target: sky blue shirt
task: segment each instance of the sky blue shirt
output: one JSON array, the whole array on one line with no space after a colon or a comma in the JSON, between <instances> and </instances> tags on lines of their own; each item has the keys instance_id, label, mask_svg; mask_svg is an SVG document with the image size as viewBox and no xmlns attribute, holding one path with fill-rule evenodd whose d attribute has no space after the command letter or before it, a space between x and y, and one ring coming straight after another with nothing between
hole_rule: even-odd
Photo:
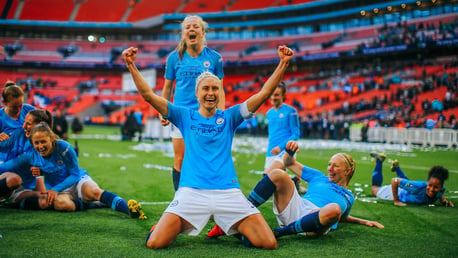
<instances>
[{"instance_id":1,"label":"sky blue shirt","mask_svg":"<svg viewBox=\"0 0 458 258\"><path fill-rule=\"evenodd\" d=\"M445 187L433 198L428 197L426 194L427 181L414 181L406 179L401 179L398 190L398 197L400 201L405 203L420 204L433 204L437 200L441 199L445 191Z\"/></svg>"},{"instance_id":2,"label":"sky blue shirt","mask_svg":"<svg viewBox=\"0 0 458 258\"><path fill-rule=\"evenodd\" d=\"M24 104L22 109L21 109L19 118L17 119L13 119L9 116L7 115L5 111L5 107L1 108L0 111L0 132L10 133L11 132L16 129L21 128L22 128L23 124L24 124L25 118L28 112L35 109L35 107L31 105L27 104Z\"/></svg>"},{"instance_id":3,"label":"sky blue shirt","mask_svg":"<svg viewBox=\"0 0 458 258\"><path fill-rule=\"evenodd\" d=\"M54 190L58 193L68 188L79 181L83 175L87 174L88 172L79 167L76 153L72 146L68 142L61 140L57 140L55 148L50 157L44 158L36 151L31 151L24 154L15 159L10 160L0 165L0 172L13 171L17 170L20 166L35 166L40 168L44 176L47 190Z\"/></svg>"},{"instance_id":4,"label":"sky blue shirt","mask_svg":"<svg viewBox=\"0 0 458 258\"><path fill-rule=\"evenodd\" d=\"M0 150L6 154L5 162L9 160L14 159L23 154L34 150L32 145L29 140L25 135L25 131L21 128L19 128L10 133L9 139L5 141L0 141ZM17 167L14 171L7 171L9 172L13 172L19 175L22 179L22 186L27 189L35 189L35 177L33 177L30 170L30 166L26 165L22 165Z\"/></svg>"},{"instance_id":5,"label":"sky blue shirt","mask_svg":"<svg viewBox=\"0 0 458 258\"><path fill-rule=\"evenodd\" d=\"M268 146L266 154L267 157L274 156L271 152L274 147L280 147L281 151L285 151L287 142L291 140L295 140L299 139L300 135L300 131L298 114L296 110L291 106L283 103L276 111L274 107L268 110L266 117L268 124Z\"/></svg>"},{"instance_id":6,"label":"sky blue shirt","mask_svg":"<svg viewBox=\"0 0 458 258\"><path fill-rule=\"evenodd\" d=\"M321 172L315 169L304 166L301 178L308 182L308 187L307 192L302 198L306 199L313 203L317 206L321 208L326 205L332 203L337 203L340 207L342 214L341 219L343 219L350 215L351 209L354 203L354 197L352 193L344 187L340 186L333 182L326 176Z\"/></svg>"},{"instance_id":7,"label":"sky blue shirt","mask_svg":"<svg viewBox=\"0 0 458 258\"><path fill-rule=\"evenodd\" d=\"M179 186L201 189L221 189L240 188L231 153L233 137L236 129L244 119L241 112L241 107L247 104L236 105L223 111L217 110L216 114L210 118L206 118L196 111L188 108L178 106L169 102L168 107L168 118L182 133L186 149L182 166L181 176Z\"/></svg>"},{"instance_id":8,"label":"sky blue shirt","mask_svg":"<svg viewBox=\"0 0 458 258\"><path fill-rule=\"evenodd\" d=\"M175 88L173 100L174 104L191 108L197 110L199 106L195 94L195 83L197 78L202 72L207 71L212 73L221 79L224 77L222 56L214 50L207 47L204 47L202 51L198 57L192 57L185 51L182 59L180 59L177 50L173 51L167 58L165 70L165 78L169 80L175 80Z\"/></svg>"},{"instance_id":9,"label":"sky blue shirt","mask_svg":"<svg viewBox=\"0 0 458 258\"><path fill-rule=\"evenodd\" d=\"M18 119L13 119L9 116L7 115L5 111L5 107L0 108L0 133L3 132L7 134L11 135L12 132L18 129L21 129L24 123L25 119L26 116L28 112L35 109L35 107L31 105L27 104L24 104L22 110L21 108L20 114ZM3 150L0 150L0 160L4 161L7 159L8 153Z\"/></svg>"}]
</instances>

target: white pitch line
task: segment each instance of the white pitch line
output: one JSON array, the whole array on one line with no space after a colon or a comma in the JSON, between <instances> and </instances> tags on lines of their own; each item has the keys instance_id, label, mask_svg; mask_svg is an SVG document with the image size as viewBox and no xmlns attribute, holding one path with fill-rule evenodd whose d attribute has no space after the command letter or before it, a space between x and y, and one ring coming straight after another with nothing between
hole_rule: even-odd
<instances>
[{"instance_id":1,"label":"white pitch line","mask_svg":"<svg viewBox=\"0 0 458 258\"><path fill-rule=\"evenodd\" d=\"M167 201L165 202L138 202L142 205L167 205L171 202Z\"/></svg>"},{"instance_id":2,"label":"white pitch line","mask_svg":"<svg viewBox=\"0 0 458 258\"><path fill-rule=\"evenodd\" d=\"M160 202L156 202L140 201L142 202L138 202L142 205L167 205L171 203L168 201ZM266 203L271 203L272 201L273 200L270 200L266 201Z\"/></svg>"}]
</instances>

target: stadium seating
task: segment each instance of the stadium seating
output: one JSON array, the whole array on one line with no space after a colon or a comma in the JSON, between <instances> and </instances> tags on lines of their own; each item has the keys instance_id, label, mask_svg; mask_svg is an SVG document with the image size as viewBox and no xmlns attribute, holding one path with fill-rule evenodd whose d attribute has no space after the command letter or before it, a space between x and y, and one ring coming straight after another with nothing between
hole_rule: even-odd
<instances>
[{"instance_id":1,"label":"stadium seating","mask_svg":"<svg viewBox=\"0 0 458 258\"><path fill-rule=\"evenodd\" d=\"M181 5L181 0L168 0L166 1L141 1L137 2L130 12L129 16L126 21L129 22L134 22L144 20L156 16L163 14L172 13L176 12Z\"/></svg>"},{"instance_id":2,"label":"stadium seating","mask_svg":"<svg viewBox=\"0 0 458 258\"><path fill-rule=\"evenodd\" d=\"M75 5L75 1L71 0L61 0L57 1L53 0L29 0L25 1L21 12L19 18L21 20L26 20L49 21L69 21L72 12ZM11 11L16 11L15 8ZM12 1L15 2L20 2L18 1ZM105 16L103 15L97 15L100 16Z\"/></svg>"},{"instance_id":3,"label":"stadium seating","mask_svg":"<svg viewBox=\"0 0 458 258\"><path fill-rule=\"evenodd\" d=\"M128 7L128 0L89 0L81 3L78 11L75 17L75 22L120 22Z\"/></svg>"},{"instance_id":4,"label":"stadium seating","mask_svg":"<svg viewBox=\"0 0 458 258\"><path fill-rule=\"evenodd\" d=\"M188 1L185 5L181 10L182 13L194 13L213 12L219 12L224 11L230 2L230 0L191 0L193 1Z\"/></svg>"}]
</instances>

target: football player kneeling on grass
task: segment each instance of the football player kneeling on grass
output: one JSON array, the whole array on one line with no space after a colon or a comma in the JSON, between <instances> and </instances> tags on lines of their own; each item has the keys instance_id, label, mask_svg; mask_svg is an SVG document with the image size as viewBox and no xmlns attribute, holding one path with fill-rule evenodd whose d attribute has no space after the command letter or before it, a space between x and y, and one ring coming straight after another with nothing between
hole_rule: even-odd
<instances>
[{"instance_id":1,"label":"football player kneeling on grass","mask_svg":"<svg viewBox=\"0 0 458 258\"><path fill-rule=\"evenodd\" d=\"M241 104L233 106L225 110L217 109L222 89L221 80L215 75L209 72L204 72L197 78L195 94L199 103L198 111L175 105L155 94L137 69L135 62L139 49L131 47L123 51L123 57L136 85L138 91L144 99L181 131L186 146L179 185L173 200L161 217L158 223L148 236L146 242L147 248L167 248L180 233L195 235L201 231L211 217L229 235L238 235L245 245L259 247L267 249L274 249L278 246L276 240L269 226L258 209L248 202L240 189L240 185L235 170L231 150L232 142L236 129L245 119L249 119L270 96L282 78L293 55L293 51L285 46L279 46L278 51L280 61L277 67L260 91Z\"/></svg>"}]
</instances>

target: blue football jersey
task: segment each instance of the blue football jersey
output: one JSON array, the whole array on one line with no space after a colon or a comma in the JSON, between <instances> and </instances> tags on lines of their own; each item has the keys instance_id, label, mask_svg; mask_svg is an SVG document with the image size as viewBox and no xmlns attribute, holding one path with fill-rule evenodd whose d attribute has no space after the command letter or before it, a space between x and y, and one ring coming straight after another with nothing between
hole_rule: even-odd
<instances>
[{"instance_id":1,"label":"blue football jersey","mask_svg":"<svg viewBox=\"0 0 458 258\"><path fill-rule=\"evenodd\" d=\"M200 189L221 189L240 188L239 182L234 167L231 150L233 137L236 129L244 119L240 111L241 105L236 105L223 111L217 110L216 114L210 118L204 117L196 111L191 109L168 103L168 118L173 124L179 128L182 133L186 148L182 168L179 186L190 187Z\"/></svg>"},{"instance_id":2,"label":"blue football jersey","mask_svg":"<svg viewBox=\"0 0 458 258\"><path fill-rule=\"evenodd\" d=\"M202 72L207 71L212 73L220 79L224 77L223 66L223 60L220 54L214 50L207 47L204 47L202 51L198 57L192 57L185 51L182 58L179 57L177 50L173 51L167 58L165 70L165 78L169 80L175 80L175 88L173 102L176 105L188 107L197 110L199 106L195 94L196 79Z\"/></svg>"}]
</instances>

